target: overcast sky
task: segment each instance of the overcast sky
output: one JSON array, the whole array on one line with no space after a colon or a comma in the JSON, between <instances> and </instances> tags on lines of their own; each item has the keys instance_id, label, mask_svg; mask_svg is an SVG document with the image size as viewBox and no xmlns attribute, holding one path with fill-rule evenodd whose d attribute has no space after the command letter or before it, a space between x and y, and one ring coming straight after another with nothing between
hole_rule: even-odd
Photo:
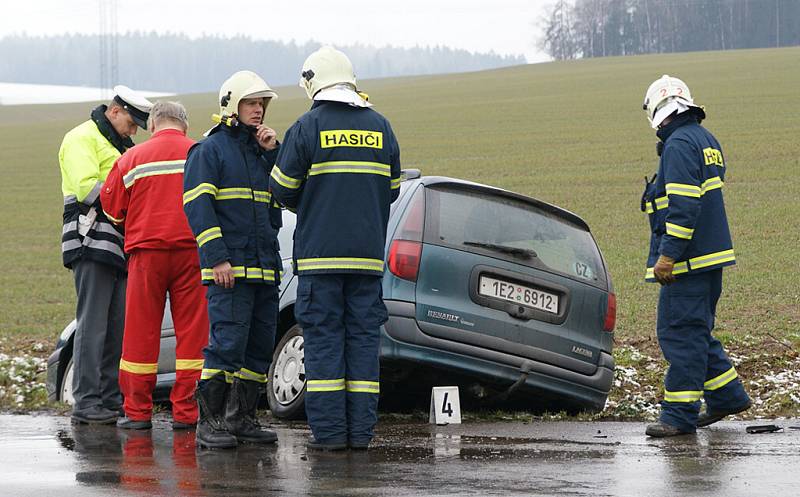
<instances>
[{"instance_id":1,"label":"overcast sky","mask_svg":"<svg viewBox=\"0 0 800 497\"><path fill-rule=\"evenodd\" d=\"M523 54L530 63L549 59L536 47L536 40L541 29L541 20L552 0L384 0L361 1L341 0L138 0L133 1L117 1L117 26L120 33L131 31L183 32L190 36L209 34L233 35L242 34L258 39L305 42L311 40L340 45L360 43L381 46L443 45L479 52L493 51L499 54ZM65 33L96 33L100 31L99 0L12 0L3 2L0 20L0 37L25 32L31 35L41 35Z\"/></svg>"}]
</instances>

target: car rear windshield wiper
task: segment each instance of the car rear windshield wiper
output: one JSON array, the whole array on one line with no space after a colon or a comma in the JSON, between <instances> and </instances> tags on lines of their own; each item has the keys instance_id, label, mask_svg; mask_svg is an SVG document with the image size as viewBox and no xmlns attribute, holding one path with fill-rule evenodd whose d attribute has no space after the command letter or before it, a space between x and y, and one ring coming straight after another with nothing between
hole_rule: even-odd
<instances>
[{"instance_id":1,"label":"car rear windshield wiper","mask_svg":"<svg viewBox=\"0 0 800 497\"><path fill-rule=\"evenodd\" d=\"M482 242L464 241L463 245L473 246L487 249L499 252L526 258L537 258L538 256L534 250L515 247Z\"/></svg>"}]
</instances>

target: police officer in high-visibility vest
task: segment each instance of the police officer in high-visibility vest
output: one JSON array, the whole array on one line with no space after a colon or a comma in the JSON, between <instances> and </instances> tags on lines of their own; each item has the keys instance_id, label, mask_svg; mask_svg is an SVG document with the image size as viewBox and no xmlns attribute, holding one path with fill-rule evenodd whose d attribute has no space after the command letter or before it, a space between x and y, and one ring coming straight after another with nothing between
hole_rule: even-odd
<instances>
[{"instance_id":1,"label":"police officer in high-visibility vest","mask_svg":"<svg viewBox=\"0 0 800 497\"><path fill-rule=\"evenodd\" d=\"M276 433L261 427L256 417L259 397L265 385L273 351L278 314L278 288L281 266L278 250L277 234L281 223L281 212L268 191L268 177L279 148L274 130L262 124L267 106L277 95L262 78L250 71L238 71L222 84L219 95L220 114L214 118L220 123L210 130L207 138L190 149L184 172L184 209L197 242L203 283L207 285L208 312L211 328L208 347L204 351L204 363L196 394L199 408L197 445L207 448L233 448L238 442L271 443L277 441Z\"/></svg>"},{"instance_id":2,"label":"police officer in high-visibility vest","mask_svg":"<svg viewBox=\"0 0 800 497\"><path fill-rule=\"evenodd\" d=\"M303 329L307 388L305 400L307 416L313 435L307 444L310 449L333 450L367 448L373 436L379 393L379 328L388 319L381 288L384 265L384 248L390 204L397 198L400 184L399 147L389 122L372 109L364 94L358 92L352 65L345 54L330 47L323 47L309 56L304 63L300 84L313 102L311 110L299 118L287 132L270 179L270 187L275 198L298 214L294 248L295 269L299 277L295 310L296 319Z\"/></svg>"},{"instance_id":3,"label":"police officer in high-visibility vest","mask_svg":"<svg viewBox=\"0 0 800 497\"><path fill-rule=\"evenodd\" d=\"M128 149L134 146L131 136L135 135L138 128L147 129L147 119L152 103L143 96L127 87L121 85L114 88L114 97L108 105L100 105L91 112L91 117L65 135L59 151L64 207L61 246L64 266L72 270L77 294L76 325L73 352L73 388L74 404L71 418L74 423L99 424L114 423L122 409L122 398L118 382L118 371L122 345L126 295L127 261L123 249L123 234L109 220L102 211L100 196L104 183L116 160Z\"/></svg>"},{"instance_id":4,"label":"police officer in high-visibility vest","mask_svg":"<svg viewBox=\"0 0 800 497\"><path fill-rule=\"evenodd\" d=\"M721 344L712 334L717 303L722 289L722 268L736 263L723 200L723 186L727 168L720 144L700 123L706 116L703 108L695 104L685 83L679 79L665 75L649 85L643 107L652 126L657 131L660 162L657 174L646 185L640 208L649 215L651 234L646 280L662 284L658 303L657 334L660 346L669 366L665 379L664 398L659 422L646 427L646 434L653 437L664 437L694 433L697 426L707 426L725 417L749 409L751 402ZM700 415L700 399L705 397L706 411Z\"/></svg>"}]
</instances>

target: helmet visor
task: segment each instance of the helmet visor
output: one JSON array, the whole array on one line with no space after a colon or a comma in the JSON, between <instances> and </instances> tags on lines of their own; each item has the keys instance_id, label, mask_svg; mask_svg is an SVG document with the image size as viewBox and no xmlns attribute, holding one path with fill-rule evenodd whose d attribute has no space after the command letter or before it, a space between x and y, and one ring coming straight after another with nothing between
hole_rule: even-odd
<instances>
[{"instance_id":1,"label":"helmet visor","mask_svg":"<svg viewBox=\"0 0 800 497\"><path fill-rule=\"evenodd\" d=\"M271 90L263 90L255 92L246 94L242 96L242 99L253 98L276 98L278 97L277 93Z\"/></svg>"}]
</instances>

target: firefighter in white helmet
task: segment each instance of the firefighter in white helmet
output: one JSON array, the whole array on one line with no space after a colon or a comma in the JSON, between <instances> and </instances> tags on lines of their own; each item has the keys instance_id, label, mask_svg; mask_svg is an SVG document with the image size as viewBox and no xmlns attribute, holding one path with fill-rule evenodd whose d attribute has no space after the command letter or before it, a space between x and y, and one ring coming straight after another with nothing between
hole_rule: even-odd
<instances>
[{"instance_id":1,"label":"firefighter in white helmet","mask_svg":"<svg viewBox=\"0 0 800 497\"><path fill-rule=\"evenodd\" d=\"M662 352L670 365L665 378L665 390L659 422L648 426L645 433L654 438L694 433L697 427L712 424L727 415L743 411L750 407L750 400L721 344L712 334L716 305L722 291L722 268L736 263L723 200L723 186L727 167L719 141L699 123L706 117L704 109L694 103L687 85L680 79L665 75L649 85L643 106L651 126L658 130L660 162L658 172L646 185L640 208L649 215L651 238L646 280L661 283L657 319L657 335ZM701 398L705 398L706 411L700 415Z\"/></svg>"},{"instance_id":2,"label":"firefighter in white helmet","mask_svg":"<svg viewBox=\"0 0 800 497\"><path fill-rule=\"evenodd\" d=\"M271 191L280 202L297 212L294 252L298 284L295 314L304 334L304 355L307 386L305 399L307 416L313 435L307 447L320 450L367 449L376 423L379 391L379 328L387 320L387 312L381 297L385 239L390 205L398 196L400 184L400 154L398 144L388 120L370 108L364 94L358 93L352 65L345 54L330 47L323 47L309 56L303 65L300 84L314 102L310 111L306 113L288 130L270 180Z\"/></svg>"},{"instance_id":3,"label":"firefighter in white helmet","mask_svg":"<svg viewBox=\"0 0 800 497\"><path fill-rule=\"evenodd\" d=\"M222 84L219 94L220 114L213 116L218 125L210 130L207 138L190 149L184 173L184 208L199 248L202 282L207 285L208 311L211 328L197 395L200 412L197 433L198 446L212 448L231 448L239 442L272 443L277 440L275 433L260 426L255 414L259 397L266 383L274 345L278 311L278 289L281 265L278 249L277 235L281 224L281 211L269 194L268 175L275 161L279 147L275 132L263 123L268 104L278 96L261 77L250 71L238 71Z\"/></svg>"}]
</instances>

